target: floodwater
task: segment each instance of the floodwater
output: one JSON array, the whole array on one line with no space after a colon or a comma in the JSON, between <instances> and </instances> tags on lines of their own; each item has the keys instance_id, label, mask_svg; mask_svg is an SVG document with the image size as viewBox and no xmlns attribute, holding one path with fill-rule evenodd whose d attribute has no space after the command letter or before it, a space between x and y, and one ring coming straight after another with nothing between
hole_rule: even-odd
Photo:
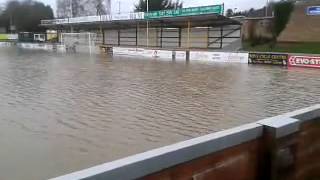
<instances>
[{"instance_id":1,"label":"floodwater","mask_svg":"<svg viewBox=\"0 0 320 180\"><path fill-rule=\"evenodd\" d=\"M263 118L320 103L320 71L313 69L289 69L271 66L254 66L243 64L225 64L198 62L177 62L141 59L116 58L112 59L98 56L92 57L85 55L67 55L30 51L24 51L2 48L0 54L0 180L37 180L51 178L102 163L137 153L246 123L252 122Z\"/></svg>"}]
</instances>

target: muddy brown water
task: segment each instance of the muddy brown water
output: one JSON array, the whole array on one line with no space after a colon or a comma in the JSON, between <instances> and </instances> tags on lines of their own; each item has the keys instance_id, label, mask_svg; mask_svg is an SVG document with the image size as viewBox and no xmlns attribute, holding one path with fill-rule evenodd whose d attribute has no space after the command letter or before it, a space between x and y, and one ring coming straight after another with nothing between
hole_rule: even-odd
<instances>
[{"instance_id":1,"label":"muddy brown water","mask_svg":"<svg viewBox=\"0 0 320 180\"><path fill-rule=\"evenodd\" d=\"M68 55L0 48L0 180L13 180L17 179L32 180L47 179L144 151L218 131L312 105L320 103L320 70L312 69L289 69L271 66L254 66L243 64L226 64L199 62L177 62L130 58L109 58L98 56L90 57L86 55Z\"/></svg>"}]
</instances>

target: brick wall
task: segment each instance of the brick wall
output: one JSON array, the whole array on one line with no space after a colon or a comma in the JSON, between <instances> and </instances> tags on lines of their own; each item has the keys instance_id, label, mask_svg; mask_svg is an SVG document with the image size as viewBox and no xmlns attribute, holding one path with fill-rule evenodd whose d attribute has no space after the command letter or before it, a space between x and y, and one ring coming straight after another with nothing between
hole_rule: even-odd
<instances>
[{"instance_id":1,"label":"brick wall","mask_svg":"<svg viewBox=\"0 0 320 180\"><path fill-rule=\"evenodd\" d=\"M242 40L246 41L250 41L256 39L260 39L271 40L274 38L273 29L274 23L274 19L269 17L265 18L248 18L243 22L242 29Z\"/></svg>"},{"instance_id":2,"label":"brick wall","mask_svg":"<svg viewBox=\"0 0 320 180\"><path fill-rule=\"evenodd\" d=\"M258 168L259 158L261 154L260 143L259 139L254 141L248 142L226 150L211 154L195 160L182 164L142 178L144 180L199 180L210 180L214 179L221 180L235 180L235 176L237 180L253 180L257 179L259 170Z\"/></svg>"},{"instance_id":3,"label":"brick wall","mask_svg":"<svg viewBox=\"0 0 320 180\"><path fill-rule=\"evenodd\" d=\"M301 132L298 134L297 139L298 143L297 144L297 151L296 158L297 158L295 175L296 179L301 180L313 180L320 179L320 119L316 119L306 123L302 124L301 128Z\"/></svg>"},{"instance_id":4,"label":"brick wall","mask_svg":"<svg viewBox=\"0 0 320 180\"><path fill-rule=\"evenodd\" d=\"M286 28L285 29L280 35L278 38L279 43L280 42L320 42L320 35L319 37L320 29L320 16L308 16L306 12L307 12L307 7L310 6L316 6L314 5L320 6L320 1L318 0L310 0L310 2L302 2L296 3L294 10L288 23Z\"/></svg>"}]
</instances>

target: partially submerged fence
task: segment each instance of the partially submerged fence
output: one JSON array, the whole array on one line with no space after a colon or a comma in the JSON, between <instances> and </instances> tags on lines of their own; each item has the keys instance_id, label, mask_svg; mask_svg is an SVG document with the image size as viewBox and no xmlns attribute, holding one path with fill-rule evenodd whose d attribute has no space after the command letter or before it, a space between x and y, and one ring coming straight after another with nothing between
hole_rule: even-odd
<instances>
[{"instance_id":1,"label":"partially submerged fence","mask_svg":"<svg viewBox=\"0 0 320 180\"><path fill-rule=\"evenodd\" d=\"M205 180L219 179L228 180L271 180L288 179L292 180L319 179L320 175L320 104L307 108L242 126L193 139L157 149L118 160L52 179L53 180L73 180L78 179L95 180L106 179L110 180L117 179L121 180L138 179L150 180L159 179L182 179Z\"/></svg>"}]
</instances>

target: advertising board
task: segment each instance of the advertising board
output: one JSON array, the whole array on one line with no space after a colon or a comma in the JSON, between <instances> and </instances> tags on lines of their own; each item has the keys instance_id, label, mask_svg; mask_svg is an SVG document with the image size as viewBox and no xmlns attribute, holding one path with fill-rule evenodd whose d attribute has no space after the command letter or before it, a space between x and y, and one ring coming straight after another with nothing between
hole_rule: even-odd
<instances>
[{"instance_id":1,"label":"advertising board","mask_svg":"<svg viewBox=\"0 0 320 180\"><path fill-rule=\"evenodd\" d=\"M85 16L81 17L69 18L69 23L77 23L92 22L97 22L101 20L100 17L101 16Z\"/></svg>"},{"instance_id":2,"label":"advertising board","mask_svg":"<svg viewBox=\"0 0 320 180\"><path fill-rule=\"evenodd\" d=\"M197 60L215 62L234 63L248 63L248 53L226 52L208 52L196 51L192 51L190 54L190 60Z\"/></svg>"},{"instance_id":3,"label":"advertising board","mask_svg":"<svg viewBox=\"0 0 320 180\"><path fill-rule=\"evenodd\" d=\"M18 34L0 34L0 39L1 41L12 40L17 40L18 38Z\"/></svg>"},{"instance_id":4,"label":"advertising board","mask_svg":"<svg viewBox=\"0 0 320 180\"><path fill-rule=\"evenodd\" d=\"M320 56L290 56L288 62L288 66L291 67L307 67L316 68L320 68Z\"/></svg>"},{"instance_id":5,"label":"advertising board","mask_svg":"<svg viewBox=\"0 0 320 180\"><path fill-rule=\"evenodd\" d=\"M288 55L286 54L268 53L249 53L249 61L248 59L249 64L262 64L279 65L287 65Z\"/></svg>"},{"instance_id":6,"label":"advertising board","mask_svg":"<svg viewBox=\"0 0 320 180\"><path fill-rule=\"evenodd\" d=\"M168 59L172 59L172 51L162 50L157 50L138 48L130 48L114 47L113 50L113 54L116 55L120 55L136 57L144 57L151 58Z\"/></svg>"},{"instance_id":7,"label":"advertising board","mask_svg":"<svg viewBox=\"0 0 320 180\"><path fill-rule=\"evenodd\" d=\"M154 19L172 17L191 16L207 14L215 14L222 15L223 13L223 5L212 5L214 6L209 6L195 7L185 8L173 10L167 10L155 11L147 13L145 13L144 18L147 19Z\"/></svg>"},{"instance_id":8,"label":"advertising board","mask_svg":"<svg viewBox=\"0 0 320 180\"><path fill-rule=\"evenodd\" d=\"M307 15L312 16L319 16L320 14L320 6L311 6L307 8Z\"/></svg>"},{"instance_id":9,"label":"advertising board","mask_svg":"<svg viewBox=\"0 0 320 180\"><path fill-rule=\"evenodd\" d=\"M9 42L0 42L0 47L11 47L13 44Z\"/></svg>"},{"instance_id":10,"label":"advertising board","mask_svg":"<svg viewBox=\"0 0 320 180\"><path fill-rule=\"evenodd\" d=\"M172 53L175 53L175 60L184 60L185 62L186 58L186 51L175 51Z\"/></svg>"}]
</instances>

